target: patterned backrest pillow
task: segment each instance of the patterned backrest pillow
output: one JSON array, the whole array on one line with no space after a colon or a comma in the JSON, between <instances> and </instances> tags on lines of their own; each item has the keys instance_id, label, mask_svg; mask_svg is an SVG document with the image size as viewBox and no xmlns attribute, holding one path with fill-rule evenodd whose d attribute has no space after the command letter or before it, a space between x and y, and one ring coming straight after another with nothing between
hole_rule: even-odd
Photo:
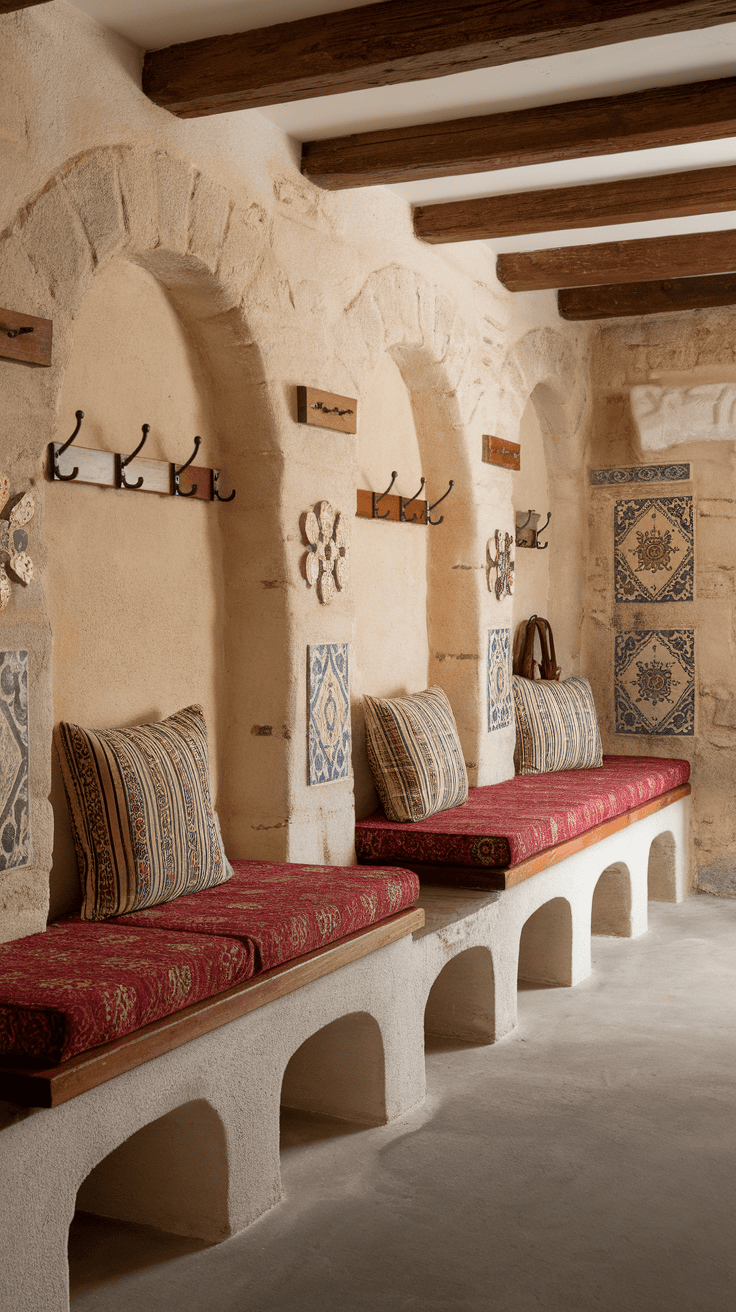
<instances>
[{"instance_id":1,"label":"patterned backrest pillow","mask_svg":"<svg viewBox=\"0 0 736 1312\"><path fill-rule=\"evenodd\" d=\"M217 816L211 803L207 732L201 706L190 706L160 722L123 729L92 731L67 722L59 725L56 742L69 809L83 895L82 919L98 920L161 903L227 881L233 873L224 852Z\"/></svg>"},{"instance_id":2,"label":"patterned backrest pillow","mask_svg":"<svg viewBox=\"0 0 736 1312\"><path fill-rule=\"evenodd\" d=\"M467 774L454 716L446 694L439 686L419 693L388 699L367 696L363 697L368 757L378 793L387 818L396 821L416 821L465 802L468 796Z\"/></svg>"},{"instance_id":3,"label":"patterned backrest pillow","mask_svg":"<svg viewBox=\"0 0 736 1312\"><path fill-rule=\"evenodd\" d=\"M549 680L534 681L514 675L512 681L516 720L516 768L519 775L539 774L561 770L597 767L602 766L602 748L594 701L589 680L579 677L572 677L560 682Z\"/></svg>"}]
</instances>

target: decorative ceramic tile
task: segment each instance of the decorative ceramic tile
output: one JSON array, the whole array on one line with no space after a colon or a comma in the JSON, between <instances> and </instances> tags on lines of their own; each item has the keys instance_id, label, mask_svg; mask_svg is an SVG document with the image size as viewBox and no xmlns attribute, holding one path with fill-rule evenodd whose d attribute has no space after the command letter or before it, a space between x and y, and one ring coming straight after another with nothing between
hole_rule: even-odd
<instances>
[{"instance_id":1,"label":"decorative ceramic tile","mask_svg":"<svg viewBox=\"0 0 736 1312\"><path fill-rule=\"evenodd\" d=\"M28 656L26 651L0 652L0 871L26 866L31 858L29 819L28 754Z\"/></svg>"},{"instance_id":2,"label":"decorative ceramic tile","mask_svg":"<svg viewBox=\"0 0 736 1312\"><path fill-rule=\"evenodd\" d=\"M615 562L615 602L658 602L689 601L693 599L694 577L693 534L693 500L691 496L616 501L614 520Z\"/></svg>"},{"instance_id":3,"label":"decorative ceramic tile","mask_svg":"<svg viewBox=\"0 0 736 1312\"><path fill-rule=\"evenodd\" d=\"M322 501L306 514L305 533L309 546L305 562L307 586L315 586L320 602L325 605L329 604L335 595L335 588L342 590L347 587L349 579L348 542L345 520L340 512L334 512L330 502Z\"/></svg>"},{"instance_id":4,"label":"decorative ceramic tile","mask_svg":"<svg viewBox=\"0 0 736 1312\"><path fill-rule=\"evenodd\" d=\"M323 784L349 777L351 748L348 644L322 644L308 646L309 738L309 784Z\"/></svg>"},{"instance_id":5,"label":"decorative ceramic tile","mask_svg":"<svg viewBox=\"0 0 736 1312\"><path fill-rule=\"evenodd\" d=\"M513 589L515 564L514 555L514 539L512 535L497 528L493 538L487 541L486 568L488 589L495 591L497 600L501 600L504 595L513 595ZM496 575L493 585L491 576L494 571Z\"/></svg>"},{"instance_id":6,"label":"decorative ceramic tile","mask_svg":"<svg viewBox=\"0 0 736 1312\"><path fill-rule=\"evenodd\" d=\"M630 631L617 634L615 652L615 732L621 734L694 735L695 678L694 629L672 629L655 631Z\"/></svg>"},{"instance_id":7,"label":"decorative ceramic tile","mask_svg":"<svg viewBox=\"0 0 736 1312\"><path fill-rule=\"evenodd\" d=\"M509 628L489 629L488 642L487 682L488 706L488 732L512 725L514 719L512 695L511 670L511 632Z\"/></svg>"},{"instance_id":8,"label":"decorative ceramic tile","mask_svg":"<svg viewBox=\"0 0 736 1312\"><path fill-rule=\"evenodd\" d=\"M690 465L686 463L676 464L650 465L593 470L590 471L590 484L594 486L618 485L629 483L645 483L686 481L690 479Z\"/></svg>"},{"instance_id":9,"label":"decorative ceramic tile","mask_svg":"<svg viewBox=\"0 0 736 1312\"><path fill-rule=\"evenodd\" d=\"M0 519L0 612L9 604L11 595L10 582L11 578L26 585L32 581L34 574L34 565L27 553L28 537L25 526L33 516L35 509L34 493L28 492L13 506L6 518ZM0 512L4 512L7 506L10 490L10 484L7 477L0 475Z\"/></svg>"}]
</instances>

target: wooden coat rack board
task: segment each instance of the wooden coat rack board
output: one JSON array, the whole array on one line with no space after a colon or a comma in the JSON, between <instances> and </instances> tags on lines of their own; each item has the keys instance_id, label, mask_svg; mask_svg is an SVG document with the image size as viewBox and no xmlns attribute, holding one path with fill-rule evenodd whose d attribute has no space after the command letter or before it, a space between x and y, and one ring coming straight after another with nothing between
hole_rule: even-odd
<instances>
[{"instance_id":1,"label":"wooden coat rack board","mask_svg":"<svg viewBox=\"0 0 736 1312\"><path fill-rule=\"evenodd\" d=\"M396 471L392 471L391 481L385 492L379 493L363 489L357 489L357 506L356 515L360 517L385 520L391 522L414 523L434 526L443 523L444 515L433 521L429 513L448 496L454 486L454 480L450 480L448 489L438 501L429 505L426 500L418 500L427 480L422 477L419 489L415 495L409 498L390 493L398 475Z\"/></svg>"},{"instance_id":2,"label":"wooden coat rack board","mask_svg":"<svg viewBox=\"0 0 736 1312\"><path fill-rule=\"evenodd\" d=\"M201 445L201 437L195 437L195 448L190 460L180 467L171 462L140 457L139 453L147 440L150 425L142 425L143 438L135 450L130 456L73 446L84 418L84 412L76 411L77 427L66 443L50 443L49 448L49 477L52 481L73 482L165 495L176 495L206 501L232 501L236 495L234 490L227 496L221 495L219 488L220 470L197 466L192 463Z\"/></svg>"}]
</instances>

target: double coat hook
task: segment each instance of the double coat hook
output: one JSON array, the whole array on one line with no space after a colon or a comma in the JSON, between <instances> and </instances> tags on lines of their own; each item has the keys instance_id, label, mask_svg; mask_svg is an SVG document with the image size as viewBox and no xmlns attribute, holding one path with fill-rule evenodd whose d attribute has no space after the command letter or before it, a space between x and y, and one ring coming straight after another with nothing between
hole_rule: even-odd
<instances>
[{"instance_id":1,"label":"double coat hook","mask_svg":"<svg viewBox=\"0 0 736 1312\"><path fill-rule=\"evenodd\" d=\"M81 409L75 412L77 422L73 433L63 445L57 448L52 448L53 473L53 477L61 481L71 481L76 479L79 474L79 469L76 465L71 472L67 474L61 474L59 467L59 458L74 442L80 431L84 417L84 413Z\"/></svg>"},{"instance_id":2,"label":"double coat hook","mask_svg":"<svg viewBox=\"0 0 736 1312\"><path fill-rule=\"evenodd\" d=\"M142 439L133 452L127 458L116 454L116 483L118 487L130 490L136 490L142 487L144 480L143 475L139 477L135 483L129 483L126 478L125 469L139 454L146 442L150 431L150 424L142 424Z\"/></svg>"},{"instance_id":3,"label":"double coat hook","mask_svg":"<svg viewBox=\"0 0 736 1312\"><path fill-rule=\"evenodd\" d=\"M195 496L197 492L197 484L193 484L189 491L183 492L180 487L180 476L193 462L197 454L202 441L200 436L194 437L194 450L188 461L177 470L173 463L171 467L172 475L172 494L188 498Z\"/></svg>"}]
</instances>

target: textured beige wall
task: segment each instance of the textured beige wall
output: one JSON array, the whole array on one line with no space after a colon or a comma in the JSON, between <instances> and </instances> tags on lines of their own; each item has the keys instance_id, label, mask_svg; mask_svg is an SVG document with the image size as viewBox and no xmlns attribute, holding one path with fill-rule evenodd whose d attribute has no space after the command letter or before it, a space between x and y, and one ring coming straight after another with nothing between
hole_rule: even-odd
<instances>
[{"instance_id":1,"label":"textured beige wall","mask_svg":"<svg viewBox=\"0 0 736 1312\"><path fill-rule=\"evenodd\" d=\"M408 205L384 189L323 194L299 175L297 146L255 111L182 122L149 103L140 93L140 52L63 3L6 16L0 32L0 63L12 72L0 92L8 107L0 149L0 281L5 305L54 319L54 362L48 371L0 362L0 449L15 492L35 485L39 500L30 543L42 572L0 618L2 648L28 647L32 657L31 716L34 865L0 880L0 938L30 932L45 923L54 832L50 810L52 722L63 713L88 723L132 720L173 709L196 694L209 710L220 816L228 849L235 855L336 862L353 859L354 780L310 789L307 779L306 647L311 642L350 642L359 688L381 685L394 657L405 664L396 686L440 682L453 703L472 782L491 782L512 772L513 728L488 733L485 666L488 628L513 624L511 601L498 603L486 585L486 543L495 528L512 524L515 476L481 463L483 432L518 439L522 414L532 391L547 446L552 508L567 507L566 542L550 545L550 611L566 616L567 669L579 660L581 476L587 395L587 329L561 324L549 293L513 297L496 282L492 252L480 244L433 249L415 241ZM433 499L455 478L442 526L429 530L389 529L399 551L368 541L381 566L370 571L361 544L376 524L354 524L354 584L324 608L304 580L303 514L322 498L351 517L360 481L358 443L296 423L295 388L300 382L357 397L370 434L371 409L403 400L401 491L413 491L423 472ZM51 486L44 475L45 444L67 433L76 407L89 412L84 441L130 451L142 421L153 422L163 454L185 459L198 429L237 499L231 506L189 506L131 493ZM385 574L392 575L390 653L363 645L366 617ZM53 909L63 906L75 882L59 828ZM410 649L398 625L403 598L415 616ZM150 653L141 666L142 634L150 628ZM154 550L157 527L166 531L166 546ZM169 586L180 565L181 599ZM173 630L177 652L165 661Z\"/></svg>"},{"instance_id":2,"label":"textured beige wall","mask_svg":"<svg viewBox=\"0 0 736 1312\"><path fill-rule=\"evenodd\" d=\"M682 757L692 762L694 793L692 838L695 876L700 890L736 896L736 804L734 754L736 746L736 639L734 606L736 570L736 470L733 441L690 441L684 426L678 443L655 452L641 453L630 403L630 388L652 383L661 386L686 387L733 380L735 311L727 309L608 324L598 329L593 355L594 402L590 430L590 465L596 467L646 463L690 462L691 481L645 487L634 484L588 490L587 565L585 616L585 667L593 679L605 750L619 753ZM613 604L613 504L616 499L649 495L693 494L695 505L695 600L689 603ZM614 733L613 676L614 632L618 630L671 628L694 628L696 647L695 736L628 736Z\"/></svg>"},{"instance_id":3,"label":"textured beige wall","mask_svg":"<svg viewBox=\"0 0 736 1312\"><path fill-rule=\"evenodd\" d=\"M49 491L46 522L47 562L45 577L53 635L54 718L101 729L161 718L187 704L202 703L209 728L214 792L217 796L218 734L216 695L221 676L223 565L219 525L226 508L164 496L125 494L114 489L56 483ZM99 273L84 301L75 327L73 349L62 389L59 412L59 441L73 432L75 411L83 406L85 417L78 444L102 450L130 452L138 445L143 421L152 425L144 454L153 460L188 460L195 434L204 436L198 464L217 460L211 391L206 365L157 279L139 266L119 259ZM75 864L67 808L55 755L53 760L54 862L51 878L51 915L76 900Z\"/></svg>"}]
</instances>

